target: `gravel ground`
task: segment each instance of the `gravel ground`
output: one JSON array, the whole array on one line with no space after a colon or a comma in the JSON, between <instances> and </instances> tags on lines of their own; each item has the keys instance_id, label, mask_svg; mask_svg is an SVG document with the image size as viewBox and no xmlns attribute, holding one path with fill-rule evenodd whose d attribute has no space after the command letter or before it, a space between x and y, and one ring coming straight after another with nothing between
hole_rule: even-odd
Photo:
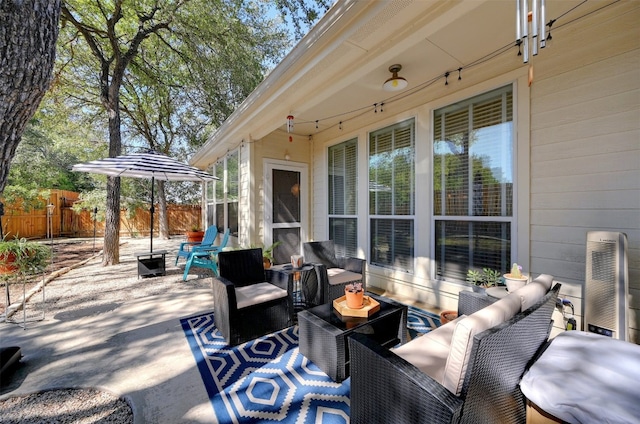
<instances>
[{"instance_id":1,"label":"gravel ground","mask_svg":"<svg viewBox=\"0 0 640 424\"><path fill-rule=\"evenodd\" d=\"M168 254L167 259L167 275L162 277L145 278L145 284L134 284L138 279L137 275L130 275L131 264L124 263L107 267L103 267L99 256L78 267L69 263L64 266L77 269L73 271L78 276L70 279L66 275L64 284L59 283L60 277L52 280L45 286L47 303L43 304L41 294L35 293L27 303L27 315L36 315L45 312L47 317L59 318L77 315L89 310L100 313L130 300L175 291L191 290L195 287L209 287L211 282L206 278L212 274L207 270L202 270L203 276L191 275L187 282L182 282L183 265L180 269L172 266L174 254ZM0 423L100 423L113 422L126 424L133 423L133 412L127 402L109 393L91 388L64 388L20 396L10 397L0 401ZM149 241L145 239L121 239L120 258L132 258L133 252L148 250ZM68 249L77 253L72 262L79 263L93 256L93 242L69 244ZM176 248L178 241L174 240L154 240L154 250ZM14 314L14 319L19 323L22 318L22 310ZM60 258L65 257L64 249L59 245L58 252ZM7 323L0 323L0 325L15 325Z\"/></svg>"},{"instance_id":2,"label":"gravel ground","mask_svg":"<svg viewBox=\"0 0 640 424\"><path fill-rule=\"evenodd\" d=\"M63 389L43 392L20 397L10 398L0 403L0 422L8 424L72 423L78 424L101 423L133 423L133 414L131 408L124 400L120 399L109 393L92 389Z\"/></svg>"}]
</instances>

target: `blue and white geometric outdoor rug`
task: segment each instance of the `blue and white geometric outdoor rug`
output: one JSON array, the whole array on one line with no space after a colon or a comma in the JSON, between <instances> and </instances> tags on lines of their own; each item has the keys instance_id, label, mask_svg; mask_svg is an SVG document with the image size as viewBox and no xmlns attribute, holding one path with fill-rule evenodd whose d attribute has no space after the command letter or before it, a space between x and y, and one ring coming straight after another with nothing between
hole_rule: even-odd
<instances>
[{"instance_id":1,"label":"blue and white geometric outdoor rug","mask_svg":"<svg viewBox=\"0 0 640 424\"><path fill-rule=\"evenodd\" d=\"M350 378L337 384L314 364L298 352L298 327L296 326L268 335L235 347L229 348L214 324L213 313L206 313L181 320L182 327L190 345L219 423L249 423L270 422L303 424L332 423L349 423L349 406ZM440 325L438 315L409 306L408 327L411 339L420 333L425 333Z\"/></svg>"}]
</instances>

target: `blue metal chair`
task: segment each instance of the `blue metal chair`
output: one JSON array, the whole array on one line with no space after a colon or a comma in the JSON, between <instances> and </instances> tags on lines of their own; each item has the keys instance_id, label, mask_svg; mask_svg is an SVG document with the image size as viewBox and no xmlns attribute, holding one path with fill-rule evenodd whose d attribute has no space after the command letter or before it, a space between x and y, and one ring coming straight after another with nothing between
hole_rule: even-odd
<instances>
[{"instance_id":1,"label":"blue metal chair","mask_svg":"<svg viewBox=\"0 0 640 424\"><path fill-rule=\"evenodd\" d=\"M204 234L202 242L181 242L175 261L175 265L177 265L180 257L184 257L187 261L195 246L196 247L211 247L215 241L217 234L217 225L213 225L208 227Z\"/></svg>"},{"instance_id":2,"label":"blue metal chair","mask_svg":"<svg viewBox=\"0 0 640 424\"><path fill-rule=\"evenodd\" d=\"M220 252L225 248L228 242L230 234L229 227L225 231L220 244L218 245L208 247L200 246L194 247L191 253L188 257L183 276L183 281L186 281L191 267L209 268L213 271L214 275L218 276L217 255Z\"/></svg>"}]
</instances>

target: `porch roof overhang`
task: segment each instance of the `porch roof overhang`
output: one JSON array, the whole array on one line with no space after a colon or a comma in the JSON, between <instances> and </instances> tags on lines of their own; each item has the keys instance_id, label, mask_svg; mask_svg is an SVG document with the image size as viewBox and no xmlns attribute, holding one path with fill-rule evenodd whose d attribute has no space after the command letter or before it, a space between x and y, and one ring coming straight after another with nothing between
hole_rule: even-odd
<instances>
[{"instance_id":1,"label":"porch roof overhang","mask_svg":"<svg viewBox=\"0 0 640 424\"><path fill-rule=\"evenodd\" d=\"M307 137L338 126L339 122L355 117L366 109L441 77L447 71L451 72L450 81L458 78L457 71L505 46L515 45L516 0L425 0L409 2L402 0L376 1L338 0L326 14L231 115L190 160L190 164L201 168L209 165L242 142L260 139L275 131L286 131L286 116L294 115L294 134ZM400 74L410 83L402 93L383 92L382 84L390 75L388 67L396 62L403 66ZM546 0L547 22L579 4L581 0ZM581 7L581 14L608 4L610 0L595 0ZM517 66L522 66L522 60L514 61ZM511 51L515 57L518 50L514 47Z\"/></svg>"}]
</instances>

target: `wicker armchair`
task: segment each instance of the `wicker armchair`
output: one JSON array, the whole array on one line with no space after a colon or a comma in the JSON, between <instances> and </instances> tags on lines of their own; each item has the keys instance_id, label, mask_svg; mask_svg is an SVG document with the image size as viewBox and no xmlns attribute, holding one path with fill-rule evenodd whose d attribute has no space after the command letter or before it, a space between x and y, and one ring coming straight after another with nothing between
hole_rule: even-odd
<instances>
[{"instance_id":1,"label":"wicker armchair","mask_svg":"<svg viewBox=\"0 0 640 424\"><path fill-rule=\"evenodd\" d=\"M323 303L329 303L338 298L344 295L344 289L347 284L358 282L362 282L363 288L366 291L365 276L365 259L346 257L336 257L334 243L331 239L327 241L313 242L308 242L303 244L303 251L305 262L314 264L319 267L321 298Z\"/></svg>"},{"instance_id":2,"label":"wicker armchair","mask_svg":"<svg viewBox=\"0 0 640 424\"><path fill-rule=\"evenodd\" d=\"M286 281L280 281L279 273L264 271L262 249L254 249L220 252L218 256L220 277L213 277L214 317L215 325L222 334L228 344L233 346L282 329L293 325L293 302L286 289Z\"/></svg>"},{"instance_id":3,"label":"wicker armchair","mask_svg":"<svg viewBox=\"0 0 640 424\"><path fill-rule=\"evenodd\" d=\"M519 386L520 379L548 338L551 327L551 317L561 285L557 284L534 304L503 322L473 336L466 369L462 371L462 382L460 394L455 394L438 381L392 351L381 347L363 334L354 334L349 340L351 363L351 423L481 423L487 422L525 423L526 417L525 400ZM456 322L445 325L453 334ZM428 358L436 352L423 352L423 356ZM460 304L464 303L466 296L460 296ZM458 311L466 309L462 304Z\"/></svg>"}]
</instances>

